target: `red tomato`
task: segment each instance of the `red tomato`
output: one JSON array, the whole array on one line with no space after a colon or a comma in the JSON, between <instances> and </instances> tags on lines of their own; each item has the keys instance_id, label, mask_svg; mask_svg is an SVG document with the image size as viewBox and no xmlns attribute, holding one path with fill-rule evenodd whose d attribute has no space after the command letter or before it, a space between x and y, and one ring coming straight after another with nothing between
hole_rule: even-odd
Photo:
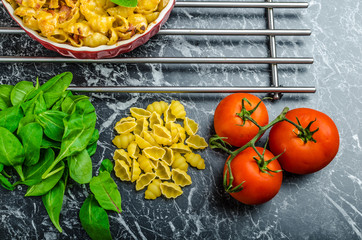
<instances>
[{"instance_id":1,"label":"red tomato","mask_svg":"<svg viewBox=\"0 0 362 240\"><path fill-rule=\"evenodd\" d=\"M306 174L315 172L320 170L330 163L338 152L339 144L339 134L336 125L330 117L323 113L312 109L304 108L300 108L289 111L286 116L289 120L297 124L296 118L298 118L303 128L306 128L312 121L316 120L310 127L310 131L314 131L319 128L312 136L315 141L310 141L304 142L301 138L297 136L299 132L294 125L285 121L279 123L273 126L270 132L269 145L271 151L276 155L284 152L278 159L283 169L289 172L299 174Z\"/></svg>"},{"instance_id":2,"label":"red tomato","mask_svg":"<svg viewBox=\"0 0 362 240\"><path fill-rule=\"evenodd\" d=\"M261 126L268 124L269 119L267 110L265 104L257 97L253 95L245 93L235 93L237 94L232 94L224 98L218 105L215 111L214 118L214 127L217 135L221 137L226 137L225 141L234 146L239 147L243 146L251 140L258 133L259 129L255 124L248 120L244 123L246 124L242 126L243 122L242 118L237 115L242 109L242 102L243 98L247 98L250 103L245 101L244 104L246 110L249 111L253 109L260 102L261 102L259 106L250 116Z\"/></svg>"},{"instance_id":3,"label":"red tomato","mask_svg":"<svg viewBox=\"0 0 362 240\"><path fill-rule=\"evenodd\" d=\"M257 162L253 157L259 158L253 148L249 147L237 155L231 162L231 170L234 178L233 183L233 187L237 186L244 181L243 185L244 187L241 191L234 193L230 193L231 196L242 203L250 205L262 204L270 200L279 192L282 182L282 172L273 172L265 173L261 171ZM271 170L275 171L282 170L278 160L273 160L266 166ZM270 151L266 150L264 155L265 161L272 159L274 156ZM256 147L258 151L262 154L264 149L260 147ZM227 165L225 161L224 172L226 171Z\"/></svg>"}]
</instances>

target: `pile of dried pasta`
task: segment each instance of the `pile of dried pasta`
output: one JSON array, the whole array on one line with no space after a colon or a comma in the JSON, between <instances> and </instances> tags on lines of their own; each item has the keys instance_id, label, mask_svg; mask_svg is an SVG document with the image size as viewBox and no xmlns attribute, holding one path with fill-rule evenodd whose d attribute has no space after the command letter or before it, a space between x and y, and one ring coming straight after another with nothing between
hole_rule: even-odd
<instances>
[{"instance_id":1,"label":"pile of dried pasta","mask_svg":"<svg viewBox=\"0 0 362 240\"><path fill-rule=\"evenodd\" d=\"M147 109L137 108L130 108L131 117L125 117L116 123L115 128L118 134L112 141L118 148L114 153L115 166L114 168L116 176L123 181L127 181L136 182L136 190L138 191L147 187L145 194L145 199L155 199L163 194L167 198L175 198L181 195L184 191L180 188L192 184L191 177L187 173L189 165L198 169L205 169L205 163L203 158L199 154L193 153L191 149L205 149L208 145L204 138L196 134L198 130L198 124L193 120L187 117L184 106L178 101L173 101L169 104L163 101L148 104Z\"/></svg>"},{"instance_id":2,"label":"pile of dried pasta","mask_svg":"<svg viewBox=\"0 0 362 240\"><path fill-rule=\"evenodd\" d=\"M116 5L109 0L7 0L15 9L14 14L22 18L25 26L36 31L41 35L57 43L69 43L74 46L79 47L83 46L96 47L102 45L112 45L121 40L129 39L137 33L144 33L150 23L157 19L161 10L167 5L169 0L138 0L138 5L134 8L129 8Z\"/></svg>"}]
</instances>

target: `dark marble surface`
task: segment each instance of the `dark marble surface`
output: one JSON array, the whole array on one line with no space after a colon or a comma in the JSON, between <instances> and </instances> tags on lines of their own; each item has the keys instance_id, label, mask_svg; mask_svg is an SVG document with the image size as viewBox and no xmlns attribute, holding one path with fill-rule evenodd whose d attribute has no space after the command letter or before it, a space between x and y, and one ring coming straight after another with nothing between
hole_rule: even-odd
<instances>
[{"instance_id":1,"label":"dark marble surface","mask_svg":"<svg viewBox=\"0 0 362 240\"><path fill-rule=\"evenodd\" d=\"M314 65L281 65L279 74L281 83L286 86L317 86L316 94L286 94L279 102L266 102L271 118L276 117L286 105L291 108L310 107L326 113L333 118L340 132L341 143L339 152L333 162L320 172L304 176L284 174L283 184L277 196L268 203L258 206L247 206L237 202L223 191L221 171L226 155L209 149L200 153L206 159L206 169L202 171L188 170L194 183L184 189L184 194L175 200L158 199L154 201L146 201L142 192L135 192L133 184L117 181L122 197L123 213L119 215L111 213L110 218L112 234L115 239L339 239L362 239L362 173L361 169L362 109L361 92L362 60L362 19L360 2L353 0L311 0L309 9L275 10L277 28L309 28L314 31L311 37L277 37L278 56L293 57L315 57ZM74 74L73 84L78 86L117 85L191 85L198 86L217 85L268 86L270 79L270 71L267 65L226 65L96 64L28 63L10 64L2 63L0 67L0 83L14 84L22 80L35 80L37 76L42 82L61 72L70 71ZM88 239L86 233L82 230L78 217L79 208L89 192L87 187L71 184L67 191L60 220L64 231L61 235L52 225L39 197L23 197L27 189L19 186L13 193L0 188L0 239ZM189 116L200 123L200 134L208 139L214 133L212 124L214 108L226 94L89 94L98 114L98 126L101 135L97 152L93 159L95 173L103 158L110 158L115 149L111 142L114 135L112 128L116 121L127 114L130 107L145 107L154 100L170 101L176 98L183 103ZM266 37L207 37L185 36L156 36L143 46L124 56L183 56L187 57L228 56L241 57L258 56L267 57L268 42ZM190 27L195 28L266 28L265 11L261 9L187 9L175 8L164 28ZM55 52L48 51L25 35L0 35L0 56L58 56ZM0 7L0 27L16 25Z\"/></svg>"}]
</instances>

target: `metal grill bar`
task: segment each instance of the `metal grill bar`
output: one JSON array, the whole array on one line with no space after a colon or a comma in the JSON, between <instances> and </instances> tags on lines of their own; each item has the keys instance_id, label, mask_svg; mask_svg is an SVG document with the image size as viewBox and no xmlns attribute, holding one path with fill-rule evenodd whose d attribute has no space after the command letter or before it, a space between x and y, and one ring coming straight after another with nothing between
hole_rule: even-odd
<instances>
[{"instance_id":1,"label":"metal grill bar","mask_svg":"<svg viewBox=\"0 0 362 240\"><path fill-rule=\"evenodd\" d=\"M197 87L193 86L177 87L166 87L148 86L130 87L126 86L124 87L69 87L68 90L79 92L87 92L110 93L126 93L124 92L133 93L239 93L243 92L262 93L273 93L277 92L284 93L313 93L317 90L313 87Z\"/></svg>"},{"instance_id":2,"label":"metal grill bar","mask_svg":"<svg viewBox=\"0 0 362 240\"><path fill-rule=\"evenodd\" d=\"M276 2L271 3L255 2L218 2L206 1L204 2L176 2L175 7L191 7L223 8L307 8L309 4L308 3L300 2L282 2L274 3ZM3 5L2 1L1 3L0 1L0 5Z\"/></svg>"},{"instance_id":3,"label":"metal grill bar","mask_svg":"<svg viewBox=\"0 0 362 240\"><path fill-rule=\"evenodd\" d=\"M197 7L218 8L306 8L308 7L308 3L300 2L270 2L268 3L260 2L218 2L206 1L208 2L176 2L176 3L175 7Z\"/></svg>"},{"instance_id":4,"label":"metal grill bar","mask_svg":"<svg viewBox=\"0 0 362 240\"><path fill-rule=\"evenodd\" d=\"M270 57L163 57L159 58L149 57L132 58L94 59L78 59L62 57L34 57L0 56L0 63L97 63L133 64L142 63L181 64L270 64L271 68L271 87L249 87L197 86L120 86L106 87L102 86L92 87L68 87L69 90L80 92L136 92L143 93L147 92L152 93L233 93L238 92L271 93L274 95L274 99L278 99L282 96L281 93L313 93L316 91L315 87L288 87L280 86L278 76L278 64L312 64L314 60L310 58L297 57L293 58L281 57L277 57L275 36L307 36L311 34L311 30L307 29L275 29L273 8L307 8L310 4L303 2L273 2L273 0L266 0L263 2L236 2L224 1L216 2L212 1L198 2L176 2L175 7L194 8L266 8L268 19L267 23L268 29L161 29L157 35L194 35L237 36L247 35L252 36L269 36ZM0 27L0 34L22 34L26 33L20 28L16 27Z\"/></svg>"},{"instance_id":5,"label":"metal grill bar","mask_svg":"<svg viewBox=\"0 0 362 240\"><path fill-rule=\"evenodd\" d=\"M204 58L182 57L174 57L152 58L122 58L100 59L79 59L60 57L50 58L52 57L24 57L0 56L0 63L30 63L34 62L38 63L42 62L43 63L117 63L121 64L130 63L136 64L137 63L152 63L175 64L312 64L314 60L311 58L247 58L222 58L210 57Z\"/></svg>"},{"instance_id":6,"label":"metal grill bar","mask_svg":"<svg viewBox=\"0 0 362 240\"><path fill-rule=\"evenodd\" d=\"M307 29L280 29L276 30L264 29L246 29L248 30L240 29L232 29L228 30L222 29L161 29L158 33L158 35L233 35L237 36L246 35L262 36L267 35L292 36L307 36L311 35L311 30ZM0 27L0 34L23 34L26 32L20 28L16 27Z\"/></svg>"}]
</instances>

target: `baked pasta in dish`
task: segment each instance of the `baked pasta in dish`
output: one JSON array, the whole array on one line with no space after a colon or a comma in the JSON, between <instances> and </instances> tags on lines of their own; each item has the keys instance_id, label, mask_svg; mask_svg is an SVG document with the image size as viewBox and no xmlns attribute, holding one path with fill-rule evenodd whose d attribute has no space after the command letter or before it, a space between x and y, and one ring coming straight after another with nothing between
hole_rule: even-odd
<instances>
[{"instance_id":1,"label":"baked pasta in dish","mask_svg":"<svg viewBox=\"0 0 362 240\"><path fill-rule=\"evenodd\" d=\"M169 0L138 0L138 5L134 8L129 8L116 5L109 0L7 0L14 8L14 14L20 17L23 21L25 26L36 31L41 35L52 41L59 43L68 43L76 47L86 46L91 47L96 47L102 45L112 45L119 41L130 39L133 35L144 33L150 23L157 19L161 10L168 4Z\"/></svg>"}]
</instances>

